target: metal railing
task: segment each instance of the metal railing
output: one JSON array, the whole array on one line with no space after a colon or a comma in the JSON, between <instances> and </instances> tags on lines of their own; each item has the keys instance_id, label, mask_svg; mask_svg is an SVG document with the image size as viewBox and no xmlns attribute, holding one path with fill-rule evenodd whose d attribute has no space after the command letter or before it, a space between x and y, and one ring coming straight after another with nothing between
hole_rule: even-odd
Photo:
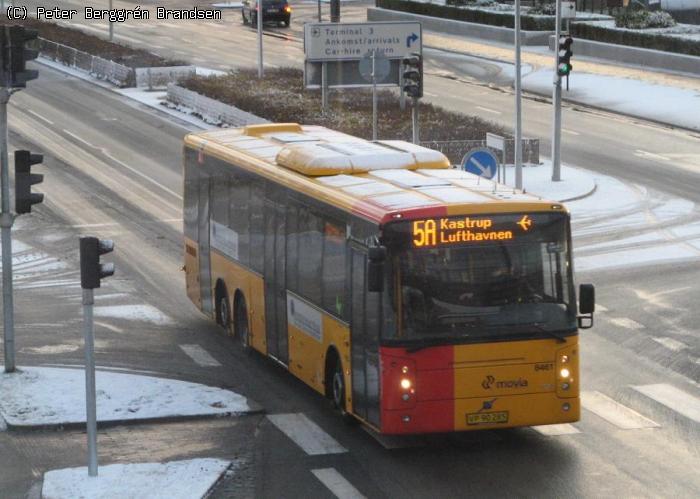
<instances>
[{"instance_id":1,"label":"metal railing","mask_svg":"<svg viewBox=\"0 0 700 499\"><path fill-rule=\"evenodd\" d=\"M41 56L45 57L65 65L71 67L85 71L99 78L110 82L121 87L133 86L134 82L134 71L133 69L110 60L107 60L62 44L41 38L39 40L39 48Z\"/></svg>"},{"instance_id":2,"label":"metal railing","mask_svg":"<svg viewBox=\"0 0 700 499\"><path fill-rule=\"evenodd\" d=\"M482 140L467 140L445 141L426 141L420 142L421 146L440 151L447 156L452 164L460 164L465 155L472 149L486 147L486 139ZM522 155L523 163L535 164L539 164L539 139L522 139ZM514 164L514 139L505 139L505 160L506 164ZM492 150L500 161L501 155L501 151Z\"/></svg>"}]
</instances>

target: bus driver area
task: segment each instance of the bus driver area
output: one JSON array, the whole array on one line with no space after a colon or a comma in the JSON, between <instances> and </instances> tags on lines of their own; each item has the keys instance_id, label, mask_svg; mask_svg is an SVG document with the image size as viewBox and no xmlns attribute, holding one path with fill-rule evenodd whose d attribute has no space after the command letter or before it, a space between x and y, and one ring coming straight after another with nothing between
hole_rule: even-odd
<instances>
[{"instance_id":1,"label":"bus driver area","mask_svg":"<svg viewBox=\"0 0 700 499\"><path fill-rule=\"evenodd\" d=\"M321 127L292 124L272 124L191 134L185 138L185 262L188 297L243 344L274 360L317 391L331 399L340 412L357 419L380 433L395 434L442 432L570 422L579 420L578 329L585 318L592 322L593 287L581 285L581 315L577 315L569 217L565 207L453 168L441 153L401 141L370 142Z\"/></svg>"}]
</instances>

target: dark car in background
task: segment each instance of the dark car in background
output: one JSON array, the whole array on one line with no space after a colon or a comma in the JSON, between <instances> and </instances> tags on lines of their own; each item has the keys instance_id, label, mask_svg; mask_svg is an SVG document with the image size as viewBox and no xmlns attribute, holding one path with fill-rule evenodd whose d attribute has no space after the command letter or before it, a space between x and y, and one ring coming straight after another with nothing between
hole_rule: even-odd
<instances>
[{"instance_id":1,"label":"dark car in background","mask_svg":"<svg viewBox=\"0 0 700 499\"><path fill-rule=\"evenodd\" d=\"M262 0L263 17L262 18L263 23L280 23L287 27L290 25L291 15L291 8L287 0ZM243 0L242 7L242 18L244 24L248 24L257 25L258 4L260 0Z\"/></svg>"}]
</instances>

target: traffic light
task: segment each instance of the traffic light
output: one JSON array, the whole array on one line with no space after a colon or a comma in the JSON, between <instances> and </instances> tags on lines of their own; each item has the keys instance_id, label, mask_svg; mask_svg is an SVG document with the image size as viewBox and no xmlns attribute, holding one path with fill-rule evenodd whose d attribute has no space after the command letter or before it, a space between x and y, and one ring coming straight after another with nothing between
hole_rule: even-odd
<instances>
[{"instance_id":1,"label":"traffic light","mask_svg":"<svg viewBox=\"0 0 700 499\"><path fill-rule=\"evenodd\" d=\"M26 62L35 59L38 55L38 51L34 49L26 47L27 43L37 39L38 35L38 31L33 29L28 29L17 25L12 26L2 26L0 29L0 54L2 58L1 65L1 78L0 85L5 87L22 88L26 87L26 82L38 78L38 70L26 70Z\"/></svg>"},{"instance_id":2,"label":"traffic light","mask_svg":"<svg viewBox=\"0 0 700 499\"><path fill-rule=\"evenodd\" d=\"M572 54L571 46L573 43L573 38L568 34L564 34L559 38L557 58L557 73L560 77L569 75L573 67L570 61Z\"/></svg>"},{"instance_id":3,"label":"traffic light","mask_svg":"<svg viewBox=\"0 0 700 499\"><path fill-rule=\"evenodd\" d=\"M114 248L114 244L112 240L101 240L95 237L90 236L80 237L80 253L81 287L84 289L90 289L99 288L102 279L113 275L115 270L113 263L100 263L100 255L106 254L112 252Z\"/></svg>"},{"instance_id":4,"label":"traffic light","mask_svg":"<svg viewBox=\"0 0 700 499\"><path fill-rule=\"evenodd\" d=\"M413 53L402 59L402 67L403 89L406 94L414 98L421 98L423 95L423 63L421 54L417 53Z\"/></svg>"},{"instance_id":5,"label":"traffic light","mask_svg":"<svg viewBox=\"0 0 700 499\"><path fill-rule=\"evenodd\" d=\"M31 173L31 166L37 164L42 163L44 155L32 153L26 150L17 150L15 153L15 210L17 214L30 213L32 205L43 202L44 194L31 192L31 186L43 182L43 174L35 174Z\"/></svg>"},{"instance_id":6,"label":"traffic light","mask_svg":"<svg viewBox=\"0 0 700 499\"><path fill-rule=\"evenodd\" d=\"M11 61L12 87L26 87L26 82L38 78L38 70L26 70L26 61L33 60L38 57L38 50L31 48L27 48L28 42L38 39L38 31L33 29L28 29L21 26L9 26L11 49Z\"/></svg>"}]
</instances>

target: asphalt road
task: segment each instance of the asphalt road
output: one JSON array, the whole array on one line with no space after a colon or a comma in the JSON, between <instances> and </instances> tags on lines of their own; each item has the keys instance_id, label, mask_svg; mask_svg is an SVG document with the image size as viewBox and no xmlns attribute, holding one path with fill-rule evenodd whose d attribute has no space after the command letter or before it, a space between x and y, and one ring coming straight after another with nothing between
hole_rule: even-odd
<instances>
[{"instance_id":1,"label":"asphalt road","mask_svg":"<svg viewBox=\"0 0 700 499\"><path fill-rule=\"evenodd\" d=\"M683 404L669 408L639 394L632 386L667 385L684 391L690 398L699 399L697 283L700 277L697 258L670 264L578 273L578 282L595 281L601 306L595 329L581 332L583 390L602 393L658 424L654 427L624 429L587 408L581 422L550 436L530 428L379 442L359 427L346 427L323 399L272 362L244 352L193 307L185 297L181 250L181 143L186 127L103 89L42 67L41 78L13 97L10 109L11 150L26 147L45 154L45 203L19 219L13 237L34 248L25 266L16 269L17 348L19 365L78 365L82 363L77 247L80 233L115 239L117 272L97 293L98 304L152 306L170 319L169 323L106 317L97 322L97 365L227 387L259 401L269 415L303 413L349 451L342 454L308 455L264 416L159 425L139 425L100 430L100 463L182 459L203 456L240 460L239 470L220 484L213 497L335 497L312 472L332 468L366 497L610 497L696 497L700 492L697 470L700 459L699 423L680 415ZM596 152L582 153L582 159L601 157L600 162L586 165L667 195L697 201L697 171L633 156L637 146L648 152L698 153L696 137L614 116L585 113L574 114L592 120L572 137ZM43 471L85 464L83 432L66 432L0 433L0 483L8 497L36 496ZM509 99L500 90L443 79L445 95L475 94L473 103L489 108L491 98ZM197 344L217 360L220 366L199 366L179 346ZM609 241L615 234L595 232L578 240L587 244ZM244 58L248 36L244 31L230 59ZM676 351L657 342L667 337L687 346ZM229 47L222 40L209 58L214 59ZM627 149L615 137L635 138ZM539 112L544 127L550 114Z\"/></svg>"}]
</instances>

